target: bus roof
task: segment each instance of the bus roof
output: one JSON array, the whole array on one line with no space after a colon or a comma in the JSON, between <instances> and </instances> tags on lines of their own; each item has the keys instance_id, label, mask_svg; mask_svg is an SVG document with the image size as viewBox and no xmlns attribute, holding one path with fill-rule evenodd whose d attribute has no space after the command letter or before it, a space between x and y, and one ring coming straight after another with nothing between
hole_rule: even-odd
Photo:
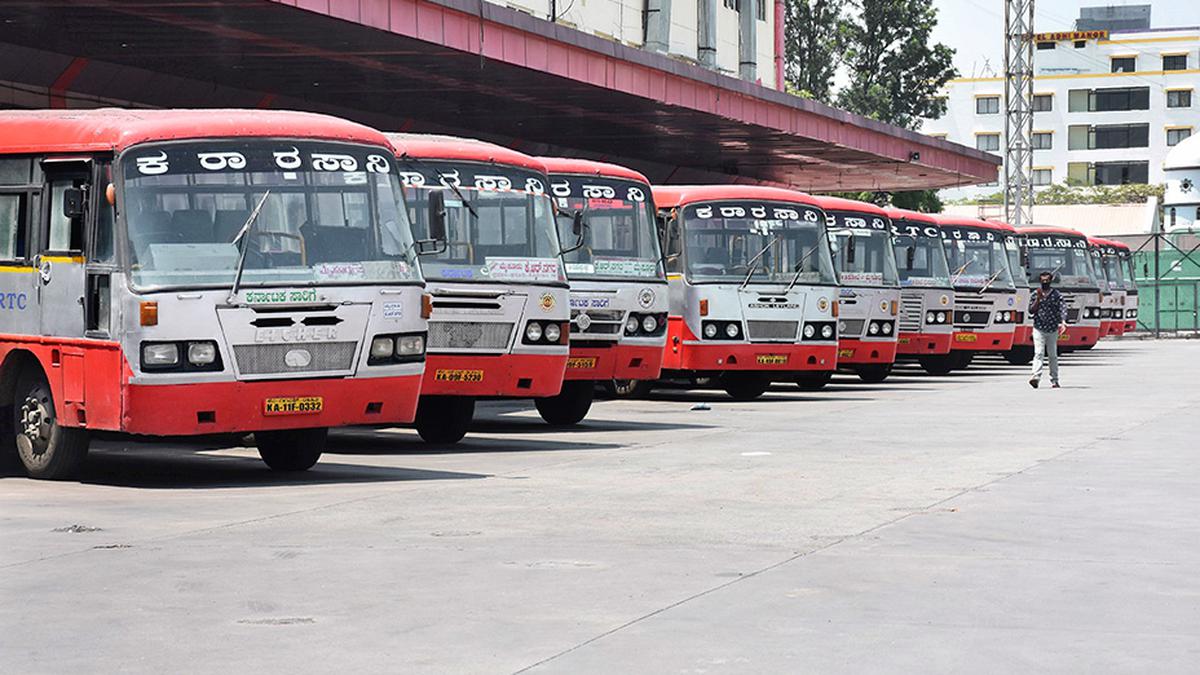
<instances>
[{"instance_id":1,"label":"bus roof","mask_svg":"<svg viewBox=\"0 0 1200 675\"><path fill-rule=\"evenodd\" d=\"M591 175L604 177L625 179L637 181L649 185L649 179L641 173L629 168L619 165L608 163L582 159L555 157L537 157L545 166L548 173L555 174Z\"/></svg>"},{"instance_id":2,"label":"bus roof","mask_svg":"<svg viewBox=\"0 0 1200 675\"><path fill-rule=\"evenodd\" d=\"M547 168L539 159L506 147L477 139L434 134L387 133L385 135L394 147L398 157L406 155L420 159L475 161L521 167L545 173Z\"/></svg>"},{"instance_id":3,"label":"bus roof","mask_svg":"<svg viewBox=\"0 0 1200 675\"><path fill-rule=\"evenodd\" d=\"M893 220L903 220L937 225L938 223L937 217L933 214L892 207L884 208L886 215Z\"/></svg>"},{"instance_id":4,"label":"bus roof","mask_svg":"<svg viewBox=\"0 0 1200 675\"><path fill-rule=\"evenodd\" d=\"M1022 234L1040 234L1063 235L1087 239L1085 234L1079 231L1069 228L1054 226L1030 226L1021 228L1017 231Z\"/></svg>"},{"instance_id":5,"label":"bus roof","mask_svg":"<svg viewBox=\"0 0 1200 675\"><path fill-rule=\"evenodd\" d=\"M788 189L767 186L747 185L672 185L652 187L655 204L659 208L671 208L694 203L710 201L750 200L777 201L819 206L815 198L805 193Z\"/></svg>"},{"instance_id":6,"label":"bus roof","mask_svg":"<svg viewBox=\"0 0 1200 675\"><path fill-rule=\"evenodd\" d=\"M1088 237L1088 243L1095 246L1108 246L1119 249L1130 250L1128 246L1122 242L1099 237Z\"/></svg>"},{"instance_id":7,"label":"bus roof","mask_svg":"<svg viewBox=\"0 0 1200 675\"><path fill-rule=\"evenodd\" d=\"M138 110L106 108L89 110L47 110L5 111L0 117L0 154L119 151L142 142L225 137L291 137L367 143L388 146L383 134L369 127L328 115L293 111L229 109L204 109Z\"/></svg>"},{"instance_id":8,"label":"bus roof","mask_svg":"<svg viewBox=\"0 0 1200 675\"><path fill-rule=\"evenodd\" d=\"M995 221L987 221L974 218L959 216L948 214L935 214L936 223L940 226L959 226L986 229L1007 233L1015 233L1016 229L1006 224Z\"/></svg>"},{"instance_id":9,"label":"bus roof","mask_svg":"<svg viewBox=\"0 0 1200 675\"><path fill-rule=\"evenodd\" d=\"M830 196L814 195L813 197L821 208L827 211L836 211L865 213L887 217L887 212L883 208L871 203Z\"/></svg>"}]
</instances>

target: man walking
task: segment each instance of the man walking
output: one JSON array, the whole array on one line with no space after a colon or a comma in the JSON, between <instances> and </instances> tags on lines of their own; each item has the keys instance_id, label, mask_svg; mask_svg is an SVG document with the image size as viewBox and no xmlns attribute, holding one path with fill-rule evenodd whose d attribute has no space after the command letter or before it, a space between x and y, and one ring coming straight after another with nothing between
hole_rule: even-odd
<instances>
[{"instance_id":1,"label":"man walking","mask_svg":"<svg viewBox=\"0 0 1200 675\"><path fill-rule=\"evenodd\" d=\"M1040 285L1031 301L1030 313L1034 316L1033 340L1034 344L1034 358L1032 366L1032 376L1028 383L1034 388L1038 388L1041 379L1045 361L1048 357L1051 383L1052 388L1060 388L1057 349L1058 336L1067 331L1066 317L1067 309L1062 296L1058 290L1052 288L1053 272L1043 271L1039 276Z\"/></svg>"}]
</instances>

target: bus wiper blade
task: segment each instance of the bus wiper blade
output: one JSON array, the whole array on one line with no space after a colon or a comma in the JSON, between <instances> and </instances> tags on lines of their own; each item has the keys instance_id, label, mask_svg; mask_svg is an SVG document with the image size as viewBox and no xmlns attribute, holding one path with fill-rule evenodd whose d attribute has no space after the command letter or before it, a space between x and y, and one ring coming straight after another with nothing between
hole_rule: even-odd
<instances>
[{"instance_id":1,"label":"bus wiper blade","mask_svg":"<svg viewBox=\"0 0 1200 675\"><path fill-rule=\"evenodd\" d=\"M231 243L243 240L233 283L226 304L234 304L241 283L251 241L249 236L252 232L253 227L271 191L267 189L240 230Z\"/></svg>"},{"instance_id":2,"label":"bus wiper blade","mask_svg":"<svg viewBox=\"0 0 1200 675\"><path fill-rule=\"evenodd\" d=\"M955 272L951 280L951 286L956 285L957 282L960 276L961 277L974 261L974 259L969 259L961 266Z\"/></svg>"},{"instance_id":3,"label":"bus wiper blade","mask_svg":"<svg viewBox=\"0 0 1200 675\"><path fill-rule=\"evenodd\" d=\"M411 164L426 168L439 177L438 182L442 185L451 189L473 217L478 220L479 216L473 205L464 195L456 183L449 183L440 179L441 174L424 162L407 154L403 154L402 159Z\"/></svg>"},{"instance_id":4,"label":"bus wiper blade","mask_svg":"<svg viewBox=\"0 0 1200 675\"><path fill-rule=\"evenodd\" d=\"M978 295L982 295L997 279L1003 273L1004 269L1002 268L992 275L988 280L978 292Z\"/></svg>"},{"instance_id":5,"label":"bus wiper blade","mask_svg":"<svg viewBox=\"0 0 1200 675\"><path fill-rule=\"evenodd\" d=\"M743 282L739 287L739 290L744 289L748 284L750 280L757 268L756 263L773 245L779 241L779 236L777 235L748 262L749 270Z\"/></svg>"},{"instance_id":6,"label":"bus wiper blade","mask_svg":"<svg viewBox=\"0 0 1200 675\"><path fill-rule=\"evenodd\" d=\"M795 285L803 272L803 265L812 254L819 248L815 245L809 249L796 265L796 271L788 286L784 289L784 294L788 293Z\"/></svg>"}]
</instances>

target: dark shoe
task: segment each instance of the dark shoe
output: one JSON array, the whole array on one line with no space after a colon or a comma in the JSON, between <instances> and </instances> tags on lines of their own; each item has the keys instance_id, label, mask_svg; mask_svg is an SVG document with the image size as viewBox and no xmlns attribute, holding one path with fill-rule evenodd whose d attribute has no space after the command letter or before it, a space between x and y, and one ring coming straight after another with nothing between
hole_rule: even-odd
<instances>
[{"instance_id":1,"label":"dark shoe","mask_svg":"<svg viewBox=\"0 0 1200 675\"><path fill-rule=\"evenodd\" d=\"M1035 388L1035 389L1039 387L1040 382L1037 378L1029 379L1029 383L1031 387Z\"/></svg>"},{"instance_id":2,"label":"dark shoe","mask_svg":"<svg viewBox=\"0 0 1200 675\"><path fill-rule=\"evenodd\" d=\"M1061 388L1059 383L1055 382L1056 383L1052 383L1051 387L1054 388Z\"/></svg>"}]
</instances>

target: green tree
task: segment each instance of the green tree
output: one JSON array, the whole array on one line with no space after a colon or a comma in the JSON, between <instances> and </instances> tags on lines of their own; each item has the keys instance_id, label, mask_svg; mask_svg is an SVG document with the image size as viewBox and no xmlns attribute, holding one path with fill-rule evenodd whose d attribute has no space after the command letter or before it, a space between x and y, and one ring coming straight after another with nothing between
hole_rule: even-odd
<instances>
[{"instance_id":1,"label":"green tree","mask_svg":"<svg viewBox=\"0 0 1200 675\"><path fill-rule=\"evenodd\" d=\"M785 8L785 79L789 93L829 103L833 101L832 85L840 54L840 27L844 0L787 0Z\"/></svg>"},{"instance_id":2,"label":"green tree","mask_svg":"<svg viewBox=\"0 0 1200 675\"><path fill-rule=\"evenodd\" d=\"M937 12L931 0L853 0L850 10L840 23L839 33L844 61L851 81L837 96L838 107L913 130L925 119L940 117L946 110L946 101L936 95L946 82L958 73L951 63L955 50L943 44L932 42L931 33L937 22Z\"/></svg>"}]
</instances>

